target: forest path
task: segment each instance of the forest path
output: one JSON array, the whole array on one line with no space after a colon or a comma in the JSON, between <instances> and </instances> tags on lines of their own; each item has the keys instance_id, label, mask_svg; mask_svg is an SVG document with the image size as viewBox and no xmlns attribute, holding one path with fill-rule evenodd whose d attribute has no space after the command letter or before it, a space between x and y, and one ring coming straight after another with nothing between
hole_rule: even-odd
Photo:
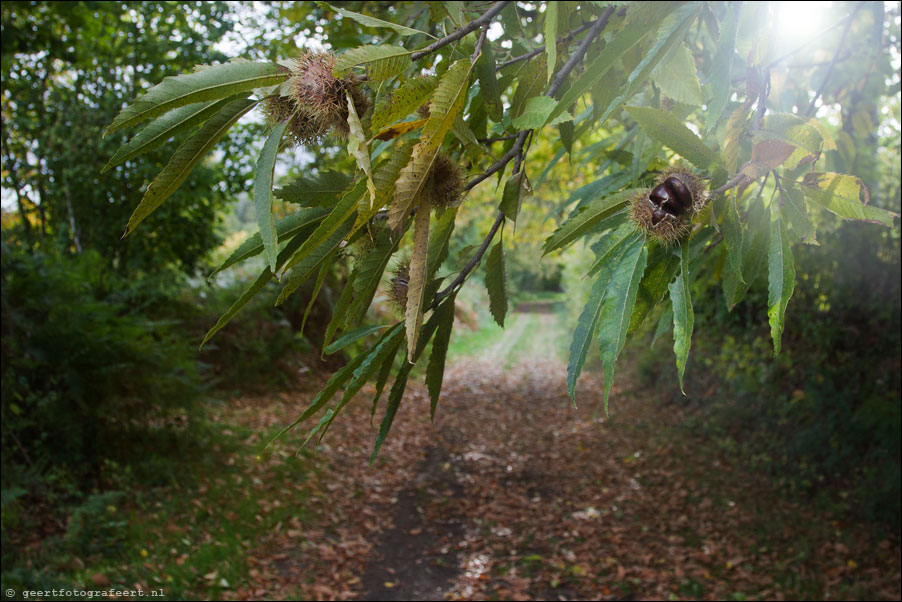
<instances>
[{"instance_id":1,"label":"forest path","mask_svg":"<svg viewBox=\"0 0 902 602\"><path fill-rule=\"evenodd\" d=\"M303 543L276 534L264 554L277 558L278 577L267 597L381 600L499 599L714 599L851 597L892 600L899 593L898 548L887 536L866 533L862 527L782 499L765 476L751 474L675 426L677 409L656 403L632 382L629 370L622 367L614 386L610 417L604 417L600 380L590 372L580 382L577 410L566 395L566 365L553 353L559 337L556 315L545 313L518 314L500 341L448 367L435 423L428 422L428 397L421 387L410 388L375 466L366 466L374 434L368 425L369 402L360 404L332 428L318 455L318 490L311 503L319 528L303 532Z\"/></svg>"}]
</instances>

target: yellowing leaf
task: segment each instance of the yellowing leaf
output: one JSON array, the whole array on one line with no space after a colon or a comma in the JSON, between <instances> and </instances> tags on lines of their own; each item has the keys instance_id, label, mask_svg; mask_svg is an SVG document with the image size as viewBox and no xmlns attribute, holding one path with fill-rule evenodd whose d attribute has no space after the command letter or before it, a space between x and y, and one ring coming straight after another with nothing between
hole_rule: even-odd
<instances>
[{"instance_id":1,"label":"yellowing leaf","mask_svg":"<svg viewBox=\"0 0 902 602\"><path fill-rule=\"evenodd\" d=\"M430 203L425 200L419 204L414 221L414 233L413 248L409 268L409 279L405 317L408 351L408 362L414 363L420 328L422 324L423 314L424 293L427 275L426 270L427 266L430 212Z\"/></svg>"},{"instance_id":2,"label":"yellowing leaf","mask_svg":"<svg viewBox=\"0 0 902 602\"><path fill-rule=\"evenodd\" d=\"M366 137L351 96L347 94L348 114L348 123L350 132L348 140L348 150L350 155L356 159L357 164L367 177L367 187L370 197L370 208L374 206L376 199L376 190L373 180L369 150L367 146Z\"/></svg>"},{"instance_id":3,"label":"yellowing leaf","mask_svg":"<svg viewBox=\"0 0 902 602\"><path fill-rule=\"evenodd\" d=\"M421 195L438 150L445 136L452 126L455 118L462 109L466 100L467 86L472 68L468 59L463 59L450 66L437 87L430 105L430 116L422 131L420 141L414 149L410 161L401 172L396 184L395 198L389 210L388 225L397 233Z\"/></svg>"},{"instance_id":4,"label":"yellowing leaf","mask_svg":"<svg viewBox=\"0 0 902 602\"><path fill-rule=\"evenodd\" d=\"M401 122L387 127L378 132L374 137L374 139L383 140L389 140L422 127L427 123L428 119L420 119L417 120Z\"/></svg>"}]
</instances>

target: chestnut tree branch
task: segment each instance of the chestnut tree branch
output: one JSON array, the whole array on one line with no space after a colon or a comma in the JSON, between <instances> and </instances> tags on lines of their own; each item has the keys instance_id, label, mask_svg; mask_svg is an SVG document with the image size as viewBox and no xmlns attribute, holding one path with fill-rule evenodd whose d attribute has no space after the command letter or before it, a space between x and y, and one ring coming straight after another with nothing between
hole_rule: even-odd
<instances>
[{"instance_id":1,"label":"chestnut tree branch","mask_svg":"<svg viewBox=\"0 0 902 602\"><path fill-rule=\"evenodd\" d=\"M478 18L470 22L444 37L439 39L422 49L411 54L411 61L417 61L443 47L464 37L470 33L489 23L495 16L503 10L510 0L501 0L493 5L488 11Z\"/></svg>"}]
</instances>

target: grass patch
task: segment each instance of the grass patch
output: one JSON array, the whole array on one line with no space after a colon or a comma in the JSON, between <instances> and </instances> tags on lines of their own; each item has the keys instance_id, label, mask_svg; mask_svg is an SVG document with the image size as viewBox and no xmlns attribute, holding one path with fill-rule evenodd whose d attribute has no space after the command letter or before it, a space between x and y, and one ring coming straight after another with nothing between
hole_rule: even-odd
<instances>
[{"instance_id":1,"label":"grass patch","mask_svg":"<svg viewBox=\"0 0 902 602\"><path fill-rule=\"evenodd\" d=\"M275 530L300 532L312 518L307 502L316 480L307 454L296 455L278 447L274 453L261 455L262 448L277 431L258 433L252 428L223 422L210 422L196 452L176 462L172 486L146 487L124 468L110 490L94 492L68 511L68 528L16 549L5 549L2 577L2 589L26 590L67 589L121 589L163 592L159 599L215 599L240 586L247 586L255 573L247 555L263 544Z\"/></svg>"}]
</instances>

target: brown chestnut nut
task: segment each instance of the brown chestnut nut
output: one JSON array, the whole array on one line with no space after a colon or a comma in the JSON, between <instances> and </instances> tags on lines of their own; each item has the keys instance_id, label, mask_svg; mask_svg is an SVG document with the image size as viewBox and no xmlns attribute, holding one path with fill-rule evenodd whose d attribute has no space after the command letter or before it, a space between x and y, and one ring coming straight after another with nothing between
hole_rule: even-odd
<instances>
[{"instance_id":1,"label":"brown chestnut nut","mask_svg":"<svg viewBox=\"0 0 902 602\"><path fill-rule=\"evenodd\" d=\"M653 189L649 195L649 199L654 203L672 215L677 216L681 215L694 205L692 195L688 188L679 178L671 176Z\"/></svg>"}]
</instances>

